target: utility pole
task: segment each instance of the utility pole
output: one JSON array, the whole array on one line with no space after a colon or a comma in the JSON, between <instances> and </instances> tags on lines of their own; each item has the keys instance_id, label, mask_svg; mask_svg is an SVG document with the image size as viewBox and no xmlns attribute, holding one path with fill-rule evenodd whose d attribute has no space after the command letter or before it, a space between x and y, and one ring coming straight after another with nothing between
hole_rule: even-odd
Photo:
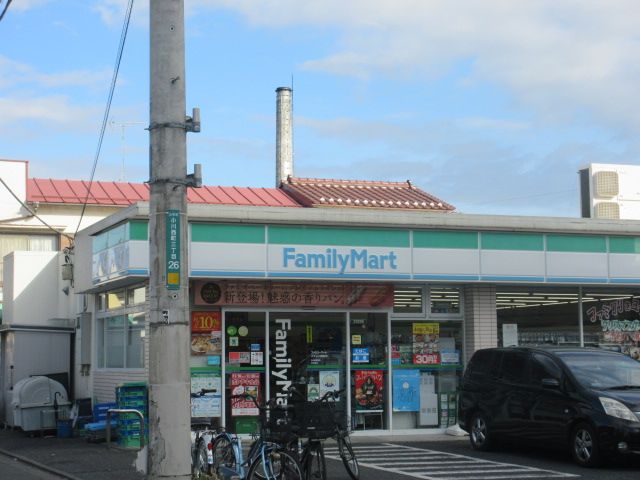
<instances>
[{"instance_id":1,"label":"utility pole","mask_svg":"<svg viewBox=\"0 0 640 480\"><path fill-rule=\"evenodd\" d=\"M148 467L149 479L190 479L190 374L189 370L190 336L188 283L187 186L200 186L200 167L196 165L194 174L186 175L186 131L199 131L199 111L194 109L193 119L185 116L185 79L184 0L152 0L150 4L150 155L149 288L150 316L149 339L149 444Z\"/></svg>"}]
</instances>

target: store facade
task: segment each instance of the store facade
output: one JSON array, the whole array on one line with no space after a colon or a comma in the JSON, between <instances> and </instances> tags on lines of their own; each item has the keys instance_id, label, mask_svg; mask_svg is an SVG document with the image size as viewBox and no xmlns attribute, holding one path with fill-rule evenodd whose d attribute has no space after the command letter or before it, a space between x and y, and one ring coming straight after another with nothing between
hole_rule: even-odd
<instances>
[{"instance_id":1,"label":"store facade","mask_svg":"<svg viewBox=\"0 0 640 480\"><path fill-rule=\"evenodd\" d=\"M636 222L602 222L578 219L536 219L535 223L521 218L326 209L290 209L221 206L190 210L190 297L192 329L191 388L214 387L221 393L194 402L193 416L210 416L229 429L242 433L254 430L256 413L252 404L229 400L230 393L245 392L285 402L287 386L294 384L308 400L320 397L327 391L344 389L341 405L354 430L361 432L413 432L417 429L441 430L455 424L457 384L467 359L476 349L498 345L572 342L616 348L639 341L640 230ZM145 290L148 267L147 207L142 203L81 233L86 257L91 255L91 271L85 271L84 291L95 298L95 356L91 396L105 400L114 384L145 377L148 359L144 323L147 319Z\"/></svg>"}]
</instances>

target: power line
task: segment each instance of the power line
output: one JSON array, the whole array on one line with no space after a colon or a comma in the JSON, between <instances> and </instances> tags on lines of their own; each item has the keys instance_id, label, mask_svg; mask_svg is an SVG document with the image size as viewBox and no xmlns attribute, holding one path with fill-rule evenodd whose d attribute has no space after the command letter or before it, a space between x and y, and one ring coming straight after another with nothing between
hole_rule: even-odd
<instances>
[{"instance_id":1,"label":"power line","mask_svg":"<svg viewBox=\"0 0 640 480\"><path fill-rule=\"evenodd\" d=\"M79 229L85 212L94 178L98 160L100 155L102 143L104 138L114 93L120 65L128 30L134 0L129 0L120 39L118 51L110 88L101 128L99 136L97 148L93 164L90 178L85 199L83 203L78 225L75 231L74 238Z\"/></svg>"},{"instance_id":2,"label":"power line","mask_svg":"<svg viewBox=\"0 0 640 480\"><path fill-rule=\"evenodd\" d=\"M44 225L51 230L58 234L63 233L61 234L71 241L74 239L63 232L61 232L50 225L36 214L30 207L21 200L5 182L1 177L0 181L12 196L17 200L20 205L24 208L33 216L37 219Z\"/></svg>"},{"instance_id":3,"label":"power line","mask_svg":"<svg viewBox=\"0 0 640 480\"><path fill-rule=\"evenodd\" d=\"M3 19L9 7L9 6L12 2L12 0L7 0L7 2L4 7L4 8L0 14L0 21Z\"/></svg>"}]
</instances>

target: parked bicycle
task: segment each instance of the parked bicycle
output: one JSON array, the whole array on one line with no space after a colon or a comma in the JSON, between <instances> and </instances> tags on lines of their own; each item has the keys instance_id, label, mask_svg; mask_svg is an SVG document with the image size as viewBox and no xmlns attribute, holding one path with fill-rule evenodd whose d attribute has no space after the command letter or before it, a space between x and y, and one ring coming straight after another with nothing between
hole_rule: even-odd
<instances>
[{"instance_id":1,"label":"parked bicycle","mask_svg":"<svg viewBox=\"0 0 640 480\"><path fill-rule=\"evenodd\" d=\"M210 419L207 422L200 418L191 419L191 465L192 477L197 478L202 478L211 474L213 461L212 448L212 440L217 435L217 431L212 427ZM210 393L216 393L216 389L202 389L196 393L191 393L191 398L198 398Z\"/></svg>"},{"instance_id":2,"label":"parked bicycle","mask_svg":"<svg viewBox=\"0 0 640 480\"><path fill-rule=\"evenodd\" d=\"M298 437L292 432L293 424L289 414L291 408L276 405L274 400L269 401L266 406L261 406L255 397L248 395L232 395L230 399L252 400L259 412L260 426L259 431L249 449L246 460L243 457L241 443L237 436L222 432L216 437L213 446L213 470L219 477L228 477L234 474L241 478L249 480L303 480L303 475L297 460L286 448L287 443Z\"/></svg>"}]
</instances>

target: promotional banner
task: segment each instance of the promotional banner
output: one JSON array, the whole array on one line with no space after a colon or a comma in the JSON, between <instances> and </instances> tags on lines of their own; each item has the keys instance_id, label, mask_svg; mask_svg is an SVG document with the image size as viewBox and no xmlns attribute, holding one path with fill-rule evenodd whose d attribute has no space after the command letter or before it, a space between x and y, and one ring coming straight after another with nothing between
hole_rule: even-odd
<instances>
[{"instance_id":1,"label":"promotional banner","mask_svg":"<svg viewBox=\"0 0 640 480\"><path fill-rule=\"evenodd\" d=\"M191 372L191 393L198 393L203 389L215 389L217 393L208 393L200 397L195 398L191 398L191 417L221 417L221 395L222 389L221 376L217 373L212 371L210 372Z\"/></svg>"},{"instance_id":2,"label":"promotional banner","mask_svg":"<svg viewBox=\"0 0 640 480\"><path fill-rule=\"evenodd\" d=\"M339 371L319 371L319 378L320 387L319 395L320 397L324 396L327 392L333 392L340 389L340 376Z\"/></svg>"},{"instance_id":3,"label":"promotional banner","mask_svg":"<svg viewBox=\"0 0 640 480\"><path fill-rule=\"evenodd\" d=\"M260 373L231 373L230 378L230 383L231 395L250 395L260 401ZM231 398L231 416L257 416L260 412L252 400L248 400Z\"/></svg>"},{"instance_id":4,"label":"promotional banner","mask_svg":"<svg viewBox=\"0 0 640 480\"><path fill-rule=\"evenodd\" d=\"M220 355L222 348L221 316L220 312L207 312L193 311L191 317L191 355Z\"/></svg>"},{"instance_id":5,"label":"promotional banner","mask_svg":"<svg viewBox=\"0 0 640 480\"><path fill-rule=\"evenodd\" d=\"M420 370L393 370L393 411L416 412L420 410L420 397L419 393L420 381Z\"/></svg>"},{"instance_id":6,"label":"promotional banner","mask_svg":"<svg viewBox=\"0 0 640 480\"><path fill-rule=\"evenodd\" d=\"M384 398L384 370L357 370L354 377L355 389L355 401L356 411L362 411L379 410L383 408Z\"/></svg>"}]
</instances>

